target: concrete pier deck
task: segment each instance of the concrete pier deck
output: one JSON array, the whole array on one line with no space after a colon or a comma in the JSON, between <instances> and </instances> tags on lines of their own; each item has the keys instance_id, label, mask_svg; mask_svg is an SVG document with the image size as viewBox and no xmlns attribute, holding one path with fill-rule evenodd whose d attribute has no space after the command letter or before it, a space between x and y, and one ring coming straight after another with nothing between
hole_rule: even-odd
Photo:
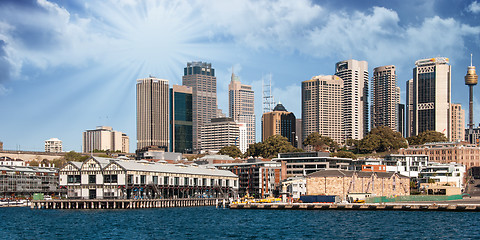
<instances>
[{"instance_id":1,"label":"concrete pier deck","mask_svg":"<svg viewBox=\"0 0 480 240\"><path fill-rule=\"evenodd\" d=\"M76 199L54 200L35 200L30 203L30 207L33 209L127 209L150 208L188 207L201 206L214 206L223 202L224 199L204 198L188 198L184 199L110 199L98 199L84 200Z\"/></svg>"},{"instance_id":2,"label":"concrete pier deck","mask_svg":"<svg viewBox=\"0 0 480 240\"><path fill-rule=\"evenodd\" d=\"M463 211L480 212L480 203L471 204L451 203L420 203L354 203L353 204L347 203L339 203L335 204L327 203L265 203L233 204L229 205L230 209L264 209L287 210L386 210L409 211Z\"/></svg>"}]
</instances>

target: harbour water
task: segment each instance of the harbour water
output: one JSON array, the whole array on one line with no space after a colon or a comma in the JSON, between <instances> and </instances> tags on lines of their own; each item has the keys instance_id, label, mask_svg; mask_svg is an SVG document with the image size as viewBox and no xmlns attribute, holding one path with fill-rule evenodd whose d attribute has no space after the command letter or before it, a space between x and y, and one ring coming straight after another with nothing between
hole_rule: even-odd
<instances>
[{"instance_id":1,"label":"harbour water","mask_svg":"<svg viewBox=\"0 0 480 240\"><path fill-rule=\"evenodd\" d=\"M297 210L233 210L210 207L168 208L116 210L35 210L25 207L0 208L0 239L343 239L347 238L354 239L480 239L480 213L472 212L433 212L411 211L351 211L311 210L307 211Z\"/></svg>"}]
</instances>

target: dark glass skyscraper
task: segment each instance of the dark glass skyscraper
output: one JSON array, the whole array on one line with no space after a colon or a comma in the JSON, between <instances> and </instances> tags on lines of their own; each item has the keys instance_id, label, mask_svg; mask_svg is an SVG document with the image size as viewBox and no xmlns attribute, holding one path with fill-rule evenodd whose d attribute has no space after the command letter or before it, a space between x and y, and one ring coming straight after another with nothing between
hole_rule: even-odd
<instances>
[{"instance_id":1,"label":"dark glass skyscraper","mask_svg":"<svg viewBox=\"0 0 480 240\"><path fill-rule=\"evenodd\" d=\"M190 153L193 151L193 125L192 118L193 114L192 105L192 88L185 86L173 85L170 91L170 141L169 152Z\"/></svg>"}]
</instances>

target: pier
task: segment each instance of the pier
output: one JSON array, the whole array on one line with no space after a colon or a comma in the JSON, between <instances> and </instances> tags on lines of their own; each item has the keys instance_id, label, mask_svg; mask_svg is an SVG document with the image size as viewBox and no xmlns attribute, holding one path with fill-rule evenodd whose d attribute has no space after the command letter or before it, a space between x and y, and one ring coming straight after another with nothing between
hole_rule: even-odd
<instances>
[{"instance_id":1,"label":"pier","mask_svg":"<svg viewBox=\"0 0 480 240\"><path fill-rule=\"evenodd\" d=\"M210 198L187 198L183 199L90 199L86 200L76 199L48 200L35 200L30 203L30 207L33 209L129 209L152 208L161 208L184 207L209 206L215 206L224 202L224 199Z\"/></svg>"},{"instance_id":2,"label":"pier","mask_svg":"<svg viewBox=\"0 0 480 240\"><path fill-rule=\"evenodd\" d=\"M409 211L463 211L480 212L480 204L466 204L444 203L387 203L361 203L355 204L347 203L349 204L340 203L336 204L328 203L243 203L239 204L230 204L229 209L260 209L283 210L386 210Z\"/></svg>"}]
</instances>

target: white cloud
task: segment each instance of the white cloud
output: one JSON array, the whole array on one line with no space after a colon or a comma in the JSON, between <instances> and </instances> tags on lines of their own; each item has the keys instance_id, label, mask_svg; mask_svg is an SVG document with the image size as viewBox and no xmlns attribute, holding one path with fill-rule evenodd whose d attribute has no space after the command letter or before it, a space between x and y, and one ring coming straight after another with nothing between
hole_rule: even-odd
<instances>
[{"instance_id":1,"label":"white cloud","mask_svg":"<svg viewBox=\"0 0 480 240\"><path fill-rule=\"evenodd\" d=\"M471 12L475 14L480 13L480 4L476 1L472 2L467 8L467 11Z\"/></svg>"}]
</instances>

